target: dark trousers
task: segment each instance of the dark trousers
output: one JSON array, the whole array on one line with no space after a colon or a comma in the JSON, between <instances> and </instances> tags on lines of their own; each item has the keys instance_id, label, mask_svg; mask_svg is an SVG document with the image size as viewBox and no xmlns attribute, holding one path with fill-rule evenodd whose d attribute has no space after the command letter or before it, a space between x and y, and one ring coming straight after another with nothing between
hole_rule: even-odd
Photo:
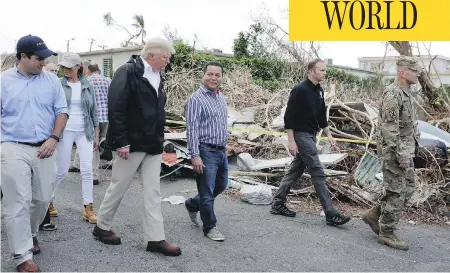
<instances>
[{"instance_id":1,"label":"dark trousers","mask_svg":"<svg viewBox=\"0 0 450 273\"><path fill-rule=\"evenodd\" d=\"M200 144L200 156L204 165L203 170L203 174L197 174L196 178L198 193L195 197L191 198L186 201L186 206L189 211L194 212L200 211L200 216L203 223L203 231L205 234L209 232L209 230L215 227L217 222L214 210L214 198L225 190L228 184L228 160L225 149L220 150Z\"/></svg>"},{"instance_id":2,"label":"dark trousers","mask_svg":"<svg viewBox=\"0 0 450 273\"><path fill-rule=\"evenodd\" d=\"M318 155L318 151L316 145L316 138L315 134L302 132L294 132L294 138L298 148L298 152L291 164L287 173L281 181L280 186L274 197L273 205L284 204L292 186L302 175L306 167L307 167L311 176L314 187L321 204L326 215L333 215L336 211L333 206L325 181L325 174Z\"/></svg>"},{"instance_id":3,"label":"dark trousers","mask_svg":"<svg viewBox=\"0 0 450 273\"><path fill-rule=\"evenodd\" d=\"M44 224L49 224L51 223L49 210L47 210L47 212L43 221L41 224L41 226L46 225Z\"/></svg>"}]
</instances>

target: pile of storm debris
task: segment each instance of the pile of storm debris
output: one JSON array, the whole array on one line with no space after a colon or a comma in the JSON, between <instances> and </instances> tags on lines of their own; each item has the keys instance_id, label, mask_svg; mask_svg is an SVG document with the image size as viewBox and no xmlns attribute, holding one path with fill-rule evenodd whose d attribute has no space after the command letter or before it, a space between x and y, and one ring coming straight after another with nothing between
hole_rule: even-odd
<instances>
[{"instance_id":1,"label":"pile of storm debris","mask_svg":"<svg viewBox=\"0 0 450 273\"><path fill-rule=\"evenodd\" d=\"M235 70L225 76L222 90L228 101L228 116L229 138L226 150L231 162L236 162L230 169L230 187L241 191L242 199L254 204L270 204L270 191L277 188L289 165L293 158L288 154L287 139L284 128L284 114L292 83L286 83L286 88L276 92L271 92L254 84L248 71L244 70ZM376 149L377 120L378 114L376 102L357 99L350 101L336 95L336 84L328 84L325 89L329 91L325 93L329 126L338 144L338 150L332 151L325 137L319 132L317 145L320 159L324 167L328 185L334 196L342 200L352 201L358 204L373 205L381 195L383 180L380 160L377 156ZM419 121L420 141L421 147L415 159L417 190L410 202L412 206L432 202L449 203L450 170L447 166L450 143L450 134L424 121ZM166 75L168 102L163 171L163 176L193 176L187 144L184 110L184 106L189 96L198 86L201 75L192 71L179 71L173 74ZM314 194L314 189L309 181L310 177L307 170L300 182L291 190L291 194L299 196ZM247 196L253 189L255 198L242 198L243 195Z\"/></svg>"}]
</instances>

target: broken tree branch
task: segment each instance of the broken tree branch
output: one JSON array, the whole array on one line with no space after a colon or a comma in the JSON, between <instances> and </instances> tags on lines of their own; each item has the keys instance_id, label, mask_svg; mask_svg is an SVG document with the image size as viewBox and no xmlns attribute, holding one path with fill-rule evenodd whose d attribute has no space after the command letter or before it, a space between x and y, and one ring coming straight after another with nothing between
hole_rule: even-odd
<instances>
[{"instance_id":1,"label":"broken tree branch","mask_svg":"<svg viewBox=\"0 0 450 273\"><path fill-rule=\"evenodd\" d=\"M373 121L368 114L365 113L355 109L349 107L336 98L336 100L341 107L348 111L352 113L355 113L363 116L366 117L367 120L370 121L371 125L371 129L370 133L369 138L366 144L366 152L368 149L368 147L370 143L372 140L375 128L374 122Z\"/></svg>"}]
</instances>

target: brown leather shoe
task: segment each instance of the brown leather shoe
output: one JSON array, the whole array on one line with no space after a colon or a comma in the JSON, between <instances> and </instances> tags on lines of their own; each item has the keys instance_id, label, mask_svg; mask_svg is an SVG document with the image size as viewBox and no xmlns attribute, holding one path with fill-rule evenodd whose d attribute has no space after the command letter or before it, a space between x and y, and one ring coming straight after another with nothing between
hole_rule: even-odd
<instances>
[{"instance_id":1,"label":"brown leather shoe","mask_svg":"<svg viewBox=\"0 0 450 273\"><path fill-rule=\"evenodd\" d=\"M33 237L33 248L30 249L30 251L34 254L32 255L36 255L40 253L41 252L40 248L38 244L38 240L37 237Z\"/></svg>"},{"instance_id":2,"label":"brown leather shoe","mask_svg":"<svg viewBox=\"0 0 450 273\"><path fill-rule=\"evenodd\" d=\"M30 259L17 266L17 270L20 272L40 272L40 268L35 264L33 260Z\"/></svg>"},{"instance_id":3,"label":"brown leather shoe","mask_svg":"<svg viewBox=\"0 0 450 273\"><path fill-rule=\"evenodd\" d=\"M106 244L114 245L118 245L121 244L121 240L120 237L116 236L116 234L112 231L111 230L107 231L100 228L96 225L93 231L93 234L96 239Z\"/></svg>"},{"instance_id":4,"label":"brown leather shoe","mask_svg":"<svg viewBox=\"0 0 450 273\"><path fill-rule=\"evenodd\" d=\"M182 252L179 246L166 242L168 241L162 240L164 241L160 241L148 242L147 249L145 250L152 252L158 252L163 254L167 256L177 256L181 255Z\"/></svg>"}]
</instances>

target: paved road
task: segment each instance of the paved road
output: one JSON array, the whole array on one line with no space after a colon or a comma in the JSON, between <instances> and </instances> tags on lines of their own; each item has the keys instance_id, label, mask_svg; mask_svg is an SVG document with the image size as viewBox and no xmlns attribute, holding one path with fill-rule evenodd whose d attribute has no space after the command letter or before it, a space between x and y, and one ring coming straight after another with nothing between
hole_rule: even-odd
<instances>
[{"instance_id":1,"label":"paved road","mask_svg":"<svg viewBox=\"0 0 450 273\"><path fill-rule=\"evenodd\" d=\"M255 206L221 196L217 199L216 210L219 221L219 227L226 237L226 242L214 242L204 237L200 229L190 223L183 205L174 205L164 202L163 209L167 239L182 246L183 254L178 257L167 257L157 254L146 252L139 211L141 207L141 185L134 183L126 195L116 216L114 229L122 238L122 245L116 246L105 245L93 239L91 232L94 226L81 220L81 183L79 174L71 174L61 183L56 204L61 217L52 220L59 226L56 232L42 232L39 239L42 253L34 257L42 271L183 271L377 271L450 271L450 229L430 226L401 226L398 234L412 244L409 251L398 251L378 244L374 235L360 219L354 219L344 228L337 228L326 226L322 217L298 212L296 219L270 215L267 206ZM182 191L195 189L195 181L185 179L175 181L163 180L161 185L163 197L174 195L192 196L194 192L186 193ZM2 271L14 271L14 266L10 259L4 226L2 221L1 241ZM105 182L95 188L95 207L98 208L109 182Z\"/></svg>"}]
</instances>

